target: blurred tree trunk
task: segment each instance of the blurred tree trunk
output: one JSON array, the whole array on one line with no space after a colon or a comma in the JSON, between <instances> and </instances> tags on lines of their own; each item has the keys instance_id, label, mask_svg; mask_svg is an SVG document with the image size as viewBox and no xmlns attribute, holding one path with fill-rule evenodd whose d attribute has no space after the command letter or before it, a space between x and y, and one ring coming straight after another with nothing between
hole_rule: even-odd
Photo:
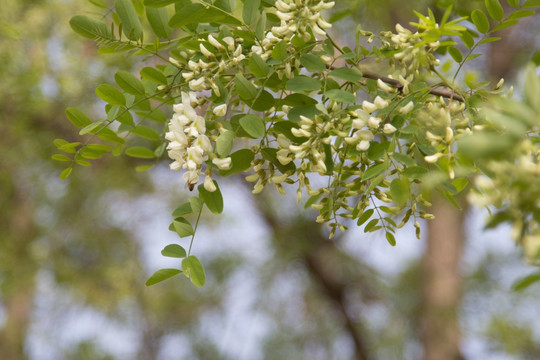
<instances>
[{"instance_id":1,"label":"blurred tree trunk","mask_svg":"<svg viewBox=\"0 0 540 360\"><path fill-rule=\"evenodd\" d=\"M428 231L426 249L423 256L422 265L423 286L422 294L421 334L425 360L453 360L462 359L460 351L460 332L458 315L462 292L462 277L459 271L460 262L462 255L464 242L463 225L466 210L460 211L443 198L439 197L434 200L431 212L435 215L435 219L428 222Z\"/></svg>"},{"instance_id":2,"label":"blurred tree trunk","mask_svg":"<svg viewBox=\"0 0 540 360\"><path fill-rule=\"evenodd\" d=\"M337 246L339 236L330 241L322 231L322 227L311 219L306 219L301 216L285 221L279 214L279 209L273 209L263 196L254 201L259 213L270 229L276 242L276 247L282 247L285 253L294 254L297 259L301 260L310 278L327 301L333 311L344 332L349 336L354 346L352 359L359 360L366 360L371 359L366 332L361 323L350 314L347 305L347 287L353 279L345 277L335 260L345 256ZM362 291L366 302L374 295L373 290L365 282ZM361 286L361 282L356 278L356 286ZM351 262L357 262L356 258Z\"/></svg>"},{"instance_id":3,"label":"blurred tree trunk","mask_svg":"<svg viewBox=\"0 0 540 360\"><path fill-rule=\"evenodd\" d=\"M32 215L33 209L31 202L19 187L15 180L6 189L12 188L8 209L4 208L5 214L10 212L6 220L7 228L0 233L0 242L4 243L2 258L9 263L10 272L5 272L2 281L2 301L4 306L6 322L0 332L0 358L8 360L23 360L27 358L24 351L24 345L33 307L33 300L35 289L35 277L37 270L34 262L29 260L33 258L31 246L36 233Z\"/></svg>"}]
</instances>

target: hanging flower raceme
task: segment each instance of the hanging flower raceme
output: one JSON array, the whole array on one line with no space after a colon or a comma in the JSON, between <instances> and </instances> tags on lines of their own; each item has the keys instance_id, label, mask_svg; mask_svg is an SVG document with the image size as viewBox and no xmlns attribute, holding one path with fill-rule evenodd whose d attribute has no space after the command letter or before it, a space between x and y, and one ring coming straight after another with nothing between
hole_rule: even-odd
<instances>
[{"instance_id":1,"label":"hanging flower raceme","mask_svg":"<svg viewBox=\"0 0 540 360\"><path fill-rule=\"evenodd\" d=\"M212 152L212 147L209 138L205 135L206 129L205 124L205 120L202 116L198 115L192 105L192 103L197 103L197 99L194 93L190 93L182 92L182 103L174 105L174 113L169 125L169 132L166 133L165 137L169 142L167 148L169 157L174 160L170 165L171 169L177 171L183 169L187 170L183 176L190 188L194 186L199 180L201 173L202 163L208 158L208 154Z\"/></svg>"},{"instance_id":2,"label":"hanging flower raceme","mask_svg":"<svg viewBox=\"0 0 540 360\"><path fill-rule=\"evenodd\" d=\"M331 24L324 20L321 16L321 10L329 9L333 7L335 3L322 0L277 0L275 4L277 11L276 13L281 21L280 27L272 27L272 32L276 37L284 39L296 34L304 38L304 40L309 40L311 35L307 29L310 27L315 34L322 36L326 36L326 29L330 28Z\"/></svg>"}]
</instances>

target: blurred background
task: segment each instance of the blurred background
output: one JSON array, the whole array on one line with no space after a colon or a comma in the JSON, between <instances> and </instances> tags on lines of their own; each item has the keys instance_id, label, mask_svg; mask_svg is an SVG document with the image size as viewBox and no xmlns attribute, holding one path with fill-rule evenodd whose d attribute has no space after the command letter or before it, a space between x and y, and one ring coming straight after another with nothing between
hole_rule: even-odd
<instances>
[{"instance_id":1,"label":"blurred background","mask_svg":"<svg viewBox=\"0 0 540 360\"><path fill-rule=\"evenodd\" d=\"M80 137L64 115L65 107L76 106L97 117L103 112L93 90L101 82L112 81L114 72L120 69L137 71L145 65L123 55L99 55L95 44L77 36L69 29L69 18L77 14L93 14L97 9L84 0L0 0L0 360L72 360L284 359L540 359L539 284L519 292L511 291L513 281L535 270L525 264L506 227L487 232L482 230L484 213L477 209L457 210L434 198L436 220L424 225L423 240L416 240L413 227L398 232L396 249L389 246L384 238L354 229L330 242L326 230L314 223L314 215L290 198L268 190L261 196L251 196L250 190L239 177L220 181L226 205L222 217L206 215L195 239L194 250L206 267L207 283L201 290L180 276L148 288L143 283L157 268L179 266L173 260L162 257L160 251L166 244L183 241L167 230L171 211L189 196L180 175L169 170L167 160L146 174L134 172L134 159L107 157L86 168L77 168L66 182L58 179L60 168L50 158L55 137L75 141ZM355 44L346 34L353 34L358 22L365 29L380 31L415 20L413 9L424 13L428 6L440 16L449 5L464 13L483 5L483 1L433 0L339 0L331 15L335 21L333 33L341 44ZM501 33L503 40L485 46L473 70L495 82L503 76L508 84L519 84L519 71L540 45L540 23L538 15Z\"/></svg>"}]
</instances>

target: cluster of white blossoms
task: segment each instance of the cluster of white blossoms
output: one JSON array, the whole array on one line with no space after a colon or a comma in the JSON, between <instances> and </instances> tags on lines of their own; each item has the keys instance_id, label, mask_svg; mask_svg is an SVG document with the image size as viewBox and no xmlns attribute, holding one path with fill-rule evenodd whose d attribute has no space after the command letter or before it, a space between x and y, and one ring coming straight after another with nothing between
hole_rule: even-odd
<instances>
[{"instance_id":1,"label":"cluster of white blossoms","mask_svg":"<svg viewBox=\"0 0 540 360\"><path fill-rule=\"evenodd\" d=\"M392 59L392 63L395 69L398 73L398 79L406 89L410 82L420 73L420 69L428 69L432 66L436 66L440 64L439 60L435 57L434 53L440 45L438 41L426 45L428 46L418 46L423 40L420 33L414 33L397 23L396 28L397 33L387 32L380 33L384 37L383 44L386 48L393 50L397 50Z\"/></svg>"},{"instance_id":2,"label":"cluster of white blossoms","mask_svg":"<svg viewBox=\"0 0 540 360\"><path fill-rule=\"evenodd\" d=\"M209 34L207 38L197 39L200 41L199 52L191 49L181 53L187 64L183 64L171 57L169 61L183 70L181 75L188 84L190 90L196 92L212 89L217 96L221 96L218 84L215 80L221 75L237 65L246 58L243 47L240 43L240 39L235 39L229 36L218 39Z\"/></svg>"},{"instance_id":3,"label":"cluster of white blossoms","mask_svg":"<svg viewBox=\"0 0 540 360\"><path fill-rule=\"evenodd\" d=\"M454 155L453 147L460 137L471 135L473 130L470 119L465 109L465 103L456 101L449 101L439 97L427 103L425 107L416 113L416 121L421 127L426 128L425 135L426 139L435 150L433 154L425 156L424 159L427 163L435 163L444 157L451 159ZM449 166L447 170L450 179L454 179L455 175L453 167Z\"/></svg>"},{"instance_id":4,"label":"cluster of white blossoms","mask_svg":"<svg viewBox=\"0 0 540 360\"><path fill-rule=\"evenodd\" d=\"M320 36L326 36L326 29L331 28L331 24L324 20L321 16L321 10L331 9L335 5L334 1L328 2L321 0L278 0L274 3L277 9L276 13L281 22L279 27L272 27L272 32L276 37L284 39L290 38L294 35L298 35L307 41L312 37L307 28L312 28L313 33Z\"/></svg>"},{"instance_id":5,"label":"cluster of white blossoms","mask_svg":"<svg viewBox=\"0 0 540 360\"><path fill-rule=\"evenodd\" d=\"M373 114L377 111L385 108L391 103L377 95L373 102L363 101L362 108L350 113L350 114L354 119L352 123L352 131L351 136L344 137L344 141L350 145L355 145L358 151L364 151L369 149L371 140L375 138L374 132L379 132L381 125L383 133L388 135L394 133L397 129L389 123L383 124L383 120Z\"/></svg>"},{"instance_id":6,"label":"cluster of white blossoms","mask_svg":"<svg viewBox=\"0 0 540 360\"><path fill-rule=\"evenodd\" d=\"M519 155L514 161L500 161L492 160L487 163L486 170L490 174L489 178L483 175L477 177L474 182L476 191L468 193L468 200L472 203L479 206L494 206L506 212L514 221L513 238L521 242L526 255L531 261L540 262L540 226L534 218L528 218L523 211L540 213L540 186L538 180L540 176L540 149L527 138L517 145L516 150Z\"/></svg>"},{"instance_id":7,"label":"cluster of white blossoms","mask_svg":"<svg viewBox=\"0 0 540 360\"><path fill-rule=\"evenodd\" d=\"M206 134L205 118L197 114L193 105L198 105L198 100L194 92L189 93L181 92L182 102L173 106L174 113L168 125L169 131L165 134L165 138L169 141L167 148L169 157L174 161L170 164L170 168L175 171L186 169L183 177L187 184L191 188L197 184L202 173L202 163L208 159L208 155L212 153L212 146L210 141ZM212 161L219 169L229 169L231 162L231 158L220 159L215 156ZM215 185L211 179L211 172L207 171L204 185L207 191L216 191Z\"/></svg>"}]
</instances>

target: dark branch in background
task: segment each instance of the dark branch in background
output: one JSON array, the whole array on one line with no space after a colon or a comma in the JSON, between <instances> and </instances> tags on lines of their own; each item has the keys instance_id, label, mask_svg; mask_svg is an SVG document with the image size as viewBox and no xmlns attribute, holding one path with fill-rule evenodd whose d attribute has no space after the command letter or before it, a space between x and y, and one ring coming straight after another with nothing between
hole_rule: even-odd
<instances>
[{"instance_id":1,"label":"dark branch in background","mask_svg":"<svg viewBox=\"0 0 540 360\"><path fill-rule=\"evenodd\" d=\"M373 73L365 71L362 72L363 77L374 80L381 80L386 83L394 87L400 91L404 86L397 80L393 79ZM436 96L441 96L445 98L452 99L457 101L464 102L463 97L451 90L436 88L432 88L429 93Z\"/></svg>"},{"instance_id":2,"label":"dark branch in background","mask_svg":"<svg viewBox=\"0 0 540 360\"><path fill-rule=\"evenodd\" d=\"M401 92L403 88L403 86L398 80L367 71L365 71L358 69L362 74L363 77L368 79L375 80L380 80L392 86ZM452 90L443 89L439 88L430 88L429 93L436 96L441 96L453 100L464 102L463 97ZM333 70L337 68L333 66L328 66L328 69Z\"/></svg>"},{"instance_id":3,"label":"dark branch in background","mask_svg":"<svg viewBox=\"0 0 540 360\"><path fill-rule=\"evenodd\" d=\"M335 242L329 240L319 232L319 227L314 227L312 223L309 223L309 228L302 227L303 222L294 222L294 225L286 225L259 199L255 204L261 216L271 229L275 238L278 239L284 235L300 235L304 238L296 240L300 242L307 242L311 245L301 253L300 257L303 261L310 276L321 288L324 295L340 314L343 318L345 331L350 335L355 347L354 359L359 360L369 360L368 352L365 345L365 340L358 323L354 321L348 313L345 301L346 295L346 285L327 272L325 268L319 259L319 255L331 251L335 248Z\"/></svg>"}]
</instances>

